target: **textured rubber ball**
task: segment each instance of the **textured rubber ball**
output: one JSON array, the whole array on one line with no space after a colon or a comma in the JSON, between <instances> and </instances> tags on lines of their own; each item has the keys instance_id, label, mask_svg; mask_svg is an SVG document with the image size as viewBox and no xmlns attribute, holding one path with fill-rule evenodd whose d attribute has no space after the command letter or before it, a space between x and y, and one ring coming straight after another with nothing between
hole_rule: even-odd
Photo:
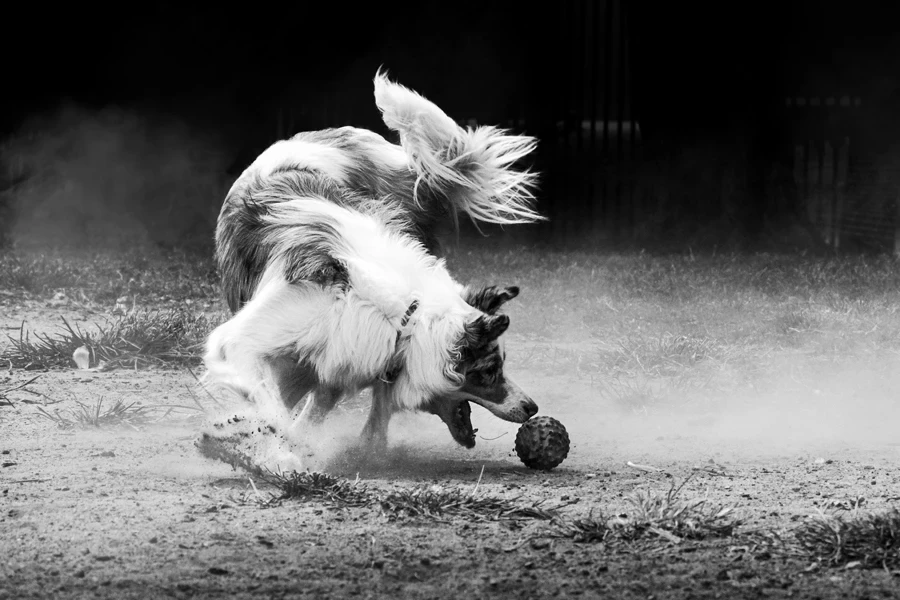
<instances>
[{"instance_id":1,"label":"textured rubber ball","mask_svg":"<svg viewBox=\"0 0 900 600\"><path fill-rule=\"evenodd\" d=\"M529 468L543 470L549 470L555 468L567 457L570 445L568 433L562 423L550 416L537 416L528 420L520 427L516 436L515 451L522 462Z\"/></svg>"}]
</instances>

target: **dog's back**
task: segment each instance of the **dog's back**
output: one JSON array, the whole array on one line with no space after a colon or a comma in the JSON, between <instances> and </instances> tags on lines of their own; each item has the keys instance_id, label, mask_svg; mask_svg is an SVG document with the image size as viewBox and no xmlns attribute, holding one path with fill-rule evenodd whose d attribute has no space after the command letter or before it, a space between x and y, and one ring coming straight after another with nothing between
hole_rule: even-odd
<instances>
[{"instance_id":1,"label":"dog's back","mask_svg":"<svg viewBox=\"0 0 900 600\"><path fill-rule=\"evenodd\" d=\"M463 130L430 101L378 74L375 79L375 98L387 125L400 134L401 145L394 145L372 131L351 127L305 132L272 145L249 166L230 189L220 214L216 234L217 257L225 296L233 313L251 298L270 259L272 244L262 219L271 205L288 199L315 198L384 218L387 225L414 236L433 254L440 254L440 239L456 230L459 211L480 222L505 224L533 222L542 218L531 208L534 174L515 169L515 163L534 149L534 138L511 135L492 127ZM329 276L329 267L314 261L297 266L290 276L314 279ZM303 247L316 242L297 238L295 243Z\"/></svg>"}]
</instances>

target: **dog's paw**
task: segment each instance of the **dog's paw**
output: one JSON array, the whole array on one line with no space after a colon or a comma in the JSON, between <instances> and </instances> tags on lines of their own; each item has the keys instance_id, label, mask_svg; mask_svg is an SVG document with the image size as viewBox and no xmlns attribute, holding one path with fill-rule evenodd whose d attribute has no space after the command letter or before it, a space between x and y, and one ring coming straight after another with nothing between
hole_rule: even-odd
<instances>
[{"instance_id":1,"label":"dog's paw","mask_svg":"<svg viewBox=\"0 0 900 600\"><path fill-rule=\"evenodd\" d=\"M265 470L276 472L300 471L304 468L302 462L302 449L292 442L269 420L253 411L243 411L221 418L205 428L200 439L196 444L201 453L209 458L222 461L250 472Z\"/></svg>"},{"instance_id":2,"label":"dog's paw","mask_svg":"<svg viewBox=\"0 0 900 600\"><path fill-rule=\"evenodd\" d=\"M296 454L291 448L279 445L275 445L267 450L264 455L259 457L260 466L265 469L273 473L279 473L286 474L292 472L302 472L307 469L301 457Z\"/></svg>"}]
</instances>

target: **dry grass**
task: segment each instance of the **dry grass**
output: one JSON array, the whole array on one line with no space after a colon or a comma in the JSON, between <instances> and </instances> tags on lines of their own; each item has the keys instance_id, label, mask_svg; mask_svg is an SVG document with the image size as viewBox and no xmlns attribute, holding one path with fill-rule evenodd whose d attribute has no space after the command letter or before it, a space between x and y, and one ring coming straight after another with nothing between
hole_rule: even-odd
<instances>
[{"instance_id":1,"label":"dry grass","mask_svg":"<svg viewBox=\"0 0 900 600\"><path fill-rule=\"evenodd\" d=\"M827 304L837 298L872 302L885 295L893 296L900 287L900 272L896 259L888 255L802 256L795 254L756 253L694 254L689 252L657 254L646 252L632 252L517 248L503 251L488 246L484 251L476 249L456 254L448 261L453 272L466 273L467 279L489 283L507 282L522 285L523 295L516 303L537 296L555 303L564 298L575 298L579 303L604 297L617 301L652 300L656 302L691 301L710 299L776 299L803 298ZM555 282L566 282L562 287L556 286ZM477 240L467 246L477 247Z\"/></svg>"},{"instance_id":2,"label":"dry grass","mask_svg":"<svg viewBox=\"0 0 900 600\"><path fill-rule=\"evenodd\" d=\"M77 427L86 428L111 428L127 426L137 430L141 426L156 423L165 419L175 411L182 410L197 411L196 407L168 405L142 405L136 402L126 402L120 399L109 406L104 407L104 399L101 397L92 405L76 400L77 409L54 409L52 413L38 405L37 410L39 415L53 422L61 429L69 429Z\"/></svg>"},{"instance_id":3,"label":"dry grass","mask_svg":"<svg viewBox=\"0 0 900 600\"><path fill-rule=\"evenodd\" d=\"M98 251L0 252L0 287L13 295L46 297L62 290L67 296L108 305L123 296L138 297L149 303L170 300L216 301L219 297L217 276L210 255L179 251L163 251L156 249L137 248L122 252Z\"/></svg>"},{"instance_id":4,"label":"dry grass","mask_svg":"<svg viewBox=\"0 0 900 600\"><path fill-rule=\"evenodd\" d=\"M469 491L459 487L423 486L387 491L368 488L357 480L353 481L319 472L299 472L275 473L256 465L241 447L241 437L223 438L204 435L196 444L200 452L208 458L221 461L243 470L260 481L276 488L279 492L261 501L268 506L289 500L312 501L345 506L375 506L390 519L405 519L416 518L438 520L444 518L463 518L472 520L523 519L549 520L557 516L558 506L552 509L543 507L541 503L523 504L514 499L498 498L478 491L478 485Z\"/></svg>"},{"instance_id":5,"label":"dry grass","mask_svg":"<svg viewBox=\"0 0 900 600\"><path fill-rule=\"evenodd\" d=\"M460 518L468 520L528 519L549 520L558 517L558 507L545 508L542 502L527 504L478 492L478 485L469 491L459 487L423 486L387 491L369 488L362 483L320 472L298 472L276 473L258 466L232 441L206 435L197 441L199 452L208 458L222 461L237 469L242 469L259 481L276 488L278 492L266 498L257 493L257 500L265 506L271 506L290 500L356 507L378 507L380 513L392 520L414 519L437 520L448 518Z\"/></svg>"},{"instance_id":6,"label":"dry grass","mask_svg":"<svg viewBox=\"0 0 900 600\"><path fill-rule=\"evenodd\" d=\"M458 487L421 486L413 488L390 492L380 498L379 502L383 512L393 518L418 518L462 517L468 520L487 520L523 518L549 520L556 516L556 511L542 508L539 503L530 505L522 505L514 501L481 494L474 490L465 491Z\"/></svg>"},{"instance_id":7,"label":"dry grass","mask_svg":"<svg viewBox=\"0 0 900 600\"><path fill-rule=\"evenodd\" d=\"M601 543L615 537L616 531L611 525L609 518L602 514L595 517L592 511L587 518L573 519L556 519L553 523L555 534L561 537L569 538L578 543Z\"/></svg>"},{"instance_id":8,"label":"dry grass","mask_svg":"<svg viewBox=\"0 0 900 600\"><path fill-rule=\"evenodd\" d=\"M667 332L658 336L647 338L642 338L635 335L619 339L611 363L620 370L629 371L638 371L650 377L676 375L694 366L705 359L717 356L719 352L714 341L707 338L691 335L675 335Z\"/></svg>"},{"instance_id":9,"label":"dry grass","mask_svg":"<svg viewBox=\"0 0 900 600\"><path fill-rule=\"evenodd\" d=\"M557 516L556 510L542 508L540 502L527 505L511 500L478 493L477 489L466 491L458 487L422 486L386 492L368 488L359 482L316 472L281 474L257 471L263 481L278 488L280 494L274 496L266 503L276 503L286 500L315 501L344 506L377 506L382 514L391 519L415 519L438 520L446 518L461 518L471 521L507 519L530 519L549 520Z\"/></svg>"},{"instance_id":10,"label":"dry grass","mask_svg":"<svg viewBox=\"0 0 900 600\"><path fill-rule=\"evenodd\" d=\"M638 490L629 500L634 512L630 518L617 524L623 537L635 539L648 532L673 541L685 539L697 540L713 537L726 537L732 535L740 522L734 519L734 506L718 506L710 505L707 498L684 499L679 496L681 491L691 477L687 477L677 488L673 483L668 491L663 494Z\"/></svg>"},{"instance_id":11,"label":"dry grass","mask_svg":"<svg viewBox=\"0 0 900 600\"><path fill-rule=\"evenodd\" d=\"M278 488L280 494L272 497L265 503L269 506L287 500L310 501L323 502L343 506L362 506L369 505L372 501L371 493L359 481L351 482L345 479L318 472L291 472L287 474L266 472L260 474L262 480Z\"/></svg>"},{"instance_id":12,"label":"dry grass","mask_svg":"<svg viewBox=\"0 0 900 600\"><path fill-rule=\"evenodd\" d=\"M26 388L41 376L35 376L28 379L28 380L18 384L0 388L0 407L5 406L14 407L15 405L8 395L12 392L26 390Z\"/></svg>"},{"instance_id":13,"label":"dry grass","mask_svg":"<svg viewBox=\"0 0 900 600\"><path fill-rule=\"evenodd\" d=\"M43 369L75 366L72 356L75 350L83 346L89 350L91 367L103 369L126 367L136 368L150 365L169 366L192 366L200 363L200 349L207 335L217 323L208 317L183 310L137 310L102 324L95 324L96 332L86 331L62 318L64 330L55 334L31 333L21 328L18 337L9 336L11 348L4 350L0 358L18 369Z\"/></svg>"},{"instance_id":14,"label":"dry grass","mask_svg":"<svg viewBox=\"0 0 900 600\"><path fill-rule=\"evenodd\" d=\"M601 514L595 518L593 514L581 519L555 519L553 525L554 535L570 538L578 542L604 542L608 541L631 542L647 538L648 534L676 544L686 539L700 540L733 536L740 522L734 518L734 506L711 506L706 498L686 500L680 497L681 492L692 476L688 476L677 488L673 483L666 493L639 491L627 500L632 507L632 514L628 516L607 517Z\"/></svg>"},{"instance_id":15,"label":"dry grass","mask_svg":"<svg viewBox=\"0 0 900 600\"><path fill-rule=\"evenodd\" d=\"M882 568L888 570L900 568L900 510L893 508L880 513L859 512L848 516L820 513L810 517L792 532L794 552L833 567L859 566L865 568Z\"/></svg>"},{"instance_id":16,"label":"dry grass","mask_svg":"<svg viewBox=\"0 0 900 600\"><path fill-rule=\"evenodd\" d=\"M818 325L820 320L818 316L814 314L807 308L801 309L790 309L784 314L775 319L775 325L779 332L786 335L806 333L814 331Z\"/></svg>"}]
</instances>

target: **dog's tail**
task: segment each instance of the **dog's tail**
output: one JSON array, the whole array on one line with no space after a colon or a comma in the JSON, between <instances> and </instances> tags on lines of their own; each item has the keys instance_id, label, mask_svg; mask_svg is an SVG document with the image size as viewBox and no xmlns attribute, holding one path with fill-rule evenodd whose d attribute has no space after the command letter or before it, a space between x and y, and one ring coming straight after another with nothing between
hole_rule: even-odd
<instances>
[{"instance_id":1,"label":"dog's tail","mask_svg":"<svg viewBox=\"0 0 900 600\"><path fill-rule=\"evenodd\" d=\"M536 148L536 138L520 135L511 135L507 131L490 126L462 129L437 106L412 90L391 81L379 70L375 78L375 98L386 125L400 134L401 143L417 176L415 198L419 203L421 187L425 186L434 196L447 198L454 210L466 213L474 220L496 224L529 223L545 219L532 207L536 174L526 169L516 169L514 164Z\"/></svg>"}]
</instances>

